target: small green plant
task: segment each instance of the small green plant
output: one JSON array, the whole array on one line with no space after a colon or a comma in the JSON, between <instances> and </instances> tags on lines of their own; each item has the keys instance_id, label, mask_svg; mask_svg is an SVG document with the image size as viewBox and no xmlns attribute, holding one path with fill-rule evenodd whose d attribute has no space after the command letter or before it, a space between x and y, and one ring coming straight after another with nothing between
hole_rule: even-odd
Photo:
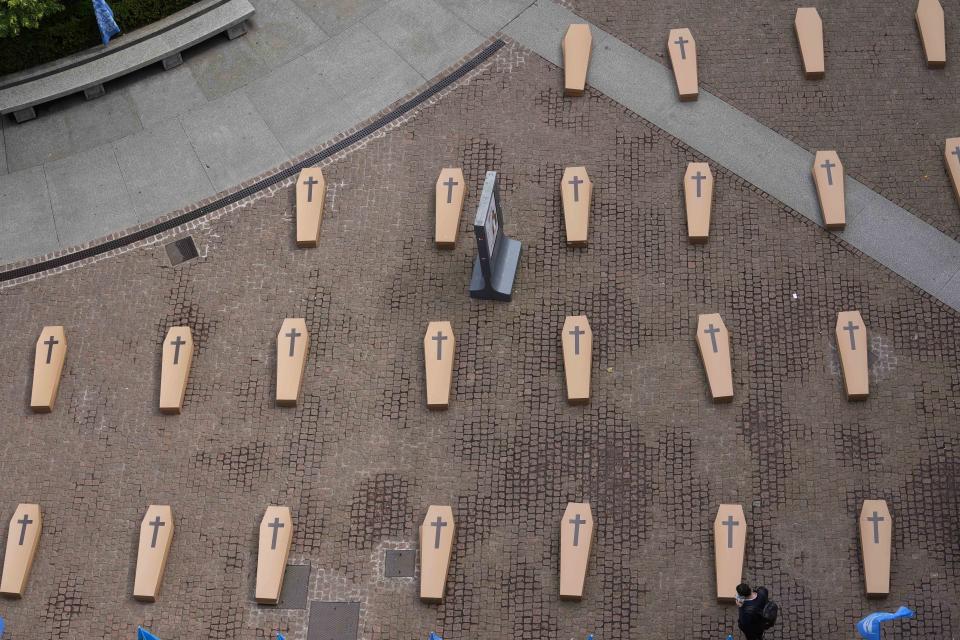
<instances>
[{"instance_id":1,"label":"small green plant","mask_svg":"<svg viewBox=\"0 0 960 640\"><path fill-rule=\"evenodd\" d=\"M0 38L16 37L24 29L35 29L40 25L40 21L45 17L63 10L63 5L56 0L0 0Z\"/></svg>"}]
</instances>

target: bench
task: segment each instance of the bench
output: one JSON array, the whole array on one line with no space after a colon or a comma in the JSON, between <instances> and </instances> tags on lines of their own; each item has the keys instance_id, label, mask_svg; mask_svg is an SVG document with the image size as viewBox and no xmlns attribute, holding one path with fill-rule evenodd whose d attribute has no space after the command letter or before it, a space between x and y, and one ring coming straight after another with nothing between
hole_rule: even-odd
<instances>
[{"instance_id":1,"label":"bench","mask_svg":"<svg viewBox=\"0 0 960 640\"><path fill-rule=\"evenodd\" d=\"M13 114L15 122L20 123L36 117L35 107L65 96L82 92L88 100L105 94L104 83L160 61L167 70L182 63L181 52L224 31L229 39L233 39L246 33L245 22L255 11L249 0L204 0L148 26L123 36L107 47L99 46L71 56L0 79L0 114Z\"/></svg>"}]
</instances>

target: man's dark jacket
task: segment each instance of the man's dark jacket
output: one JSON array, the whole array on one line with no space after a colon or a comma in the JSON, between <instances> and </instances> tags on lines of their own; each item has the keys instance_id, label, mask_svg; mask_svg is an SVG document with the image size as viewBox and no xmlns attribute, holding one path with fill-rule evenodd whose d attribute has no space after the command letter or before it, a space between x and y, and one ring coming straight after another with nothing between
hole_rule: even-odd
<instances>
[{"instance_id":1,"label":"man's dark jacket","mask_svg":"<svg viewBox=\"0 0 960 640\"><path fill-rule=\"evenodd\" d=\"M756 637L760 637L767 627L767 623L762 614L764 608L768 601L768 590L764 587L760 587L756 589L757 597L752 600L745 600L739 610L738 624L742 632L750 638Z\"/></svg>"}]
</instances>

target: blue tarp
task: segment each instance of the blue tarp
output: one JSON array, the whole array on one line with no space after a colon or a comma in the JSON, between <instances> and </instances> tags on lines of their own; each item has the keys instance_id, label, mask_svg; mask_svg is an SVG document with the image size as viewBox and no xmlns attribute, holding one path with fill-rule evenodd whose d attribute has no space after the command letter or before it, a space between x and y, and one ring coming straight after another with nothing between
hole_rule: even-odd
<instances>
[{"instance_id":1,"label":"blue tarp","mask_svg":"<svg viewBox=\"0 0 960 640\"><path fill-rule=\"evenodd\" d=\"M868 615L859 621L856 625L857 632L866 640L880 640L881 636L881 623L886 621L904 617L912 618L915 614L912 610L905 606L901 606L897 611L892 613L886 612L876 612Z\"/></svg>"},{"instance_id":2,"label":"blue tarp","mask_svg":"<svg viewBox=\"0 0 960 640\"><path fill-rule=\"evenodd\" d=\"M106 0L92 0L96 18L101 35L103 44L107 45L112 37L119 34L120 30L114 18L114 15Z\"/></svg>"},{"instance_id":3,"label":"blue tarp","mask_svg":"<svg viewBox=\"0 0 960 640\"><path fill-rule=\"evenodd\" d=\"M137 632L137 640L159 640L159 638L153 634L139 626L138 625Z\"/></svg>"},{"instance_id":4,"label":"blue tarp","mask_svg":"<svg viewBox=\"0 0 960 640\"><path fill-rule=\"evenodd\" d=\"M1 616L0 619L0 635L1 637L4 631L5 625L4 619Z\"/></svg>"}]
</instances>

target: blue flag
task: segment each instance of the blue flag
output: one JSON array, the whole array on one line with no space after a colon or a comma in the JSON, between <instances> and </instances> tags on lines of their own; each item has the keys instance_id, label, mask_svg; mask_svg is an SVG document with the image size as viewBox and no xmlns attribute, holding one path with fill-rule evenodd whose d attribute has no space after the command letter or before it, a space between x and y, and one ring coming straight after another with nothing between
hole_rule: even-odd
<instances>
[{"instance_id":1,"label":"blue flag","mask_svg":"<svg viewBox=\"0 0 960 640\"><path fill-rule=\"evenodd\" d=\"M138 626L137 631L137 640L159 640L159 638L153 634L147 631L140 626Z\"/></svg>"},{"instance_id":2,"label":"blue flag","mask_svg":"<svg viewBox=\"0 0 960 640\"><path fill-rule=\"evenodd\" d=\"M103 44L107 45L111 37L119 34L120 30L114 18L114 15L106 0L92 0L96 18L101 35Z\"/></svg>"},{"instance_id":3,"label":"blue flag","mask_svg":"<svg viewBox=\"0 0 960 640\"><path fill-rule=\"evenodd\" d=\"M914 618L915 613L907 607L901 606L895 613L881 612L870 613L856 624L856 631L866 640L880 640L881 636L881 623L886 621L904 617Z\"/></svg>"}]
</instances>

